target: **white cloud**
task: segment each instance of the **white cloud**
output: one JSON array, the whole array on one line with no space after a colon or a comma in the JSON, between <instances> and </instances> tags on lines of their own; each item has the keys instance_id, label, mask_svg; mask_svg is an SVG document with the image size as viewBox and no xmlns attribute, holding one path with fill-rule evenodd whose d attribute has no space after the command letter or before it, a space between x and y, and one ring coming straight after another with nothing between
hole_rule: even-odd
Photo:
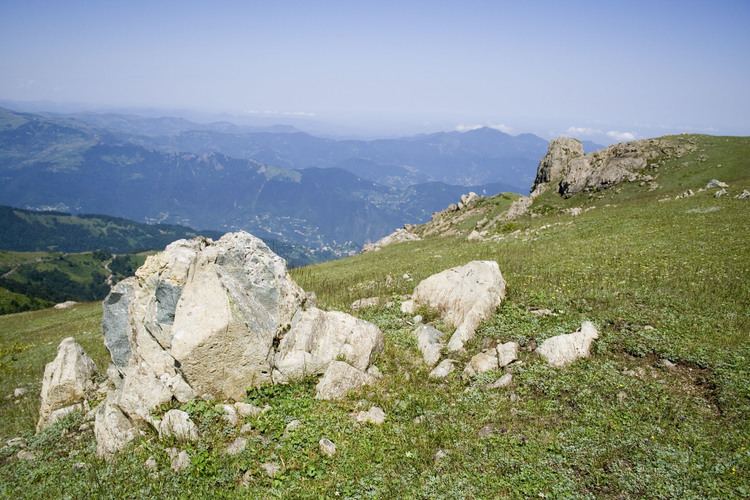
<instances>
[{"instance_id":1,"label":"white cloud","mask_svg":"<svg viewBox=\"0 0 750 500\"><path fill-rule=\"evenodd\" d=\"M500 131L504 133L509 134L513 133L514 129L508 125L502 124L460 124L456 126L455 130L459 132L466 132L479 129L485 127L494 129Z\"/></svg>"},{"instance_id":2,"label":"white cloud","mask_svg":"<svg viewBox=\"0 0 750 500\"><path fill-rule=\"evenodd\" d=\"M602 130L586 127L580 127L570 126L564 133L571 136L591 136L595 135L602 134Z\"/></svg>"},{"instance_id":3,"label":"white cloud","mask_svg":"<svg viewBox=\"0 0 750 500\"><path fill-rule=\"evenodd\" d=\"M272 110L257 110L251 109L244 112L252 115L280 116L310 117L314 117L317 115L315 113L302 111L294 111Z\"/></svg>"},{"instance_id":4,"label":"white cloud","mask_svg":"<svg viewBox=\"0 0 750 500\"><path fill-rule=\"evenodd\" d=\"M609 131L605 134L609 137L614 139L618 141L630 141L635 140L636 134L632 132Z\"/></svg>"}]
</instances>

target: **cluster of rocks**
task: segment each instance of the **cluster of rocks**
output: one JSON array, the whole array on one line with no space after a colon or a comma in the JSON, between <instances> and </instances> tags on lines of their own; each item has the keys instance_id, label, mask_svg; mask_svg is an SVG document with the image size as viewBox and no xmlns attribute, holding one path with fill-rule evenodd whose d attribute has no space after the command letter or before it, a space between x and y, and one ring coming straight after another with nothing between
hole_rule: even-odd
<instances>
[{"instance_id":1,"label":"cluster of rocks","mask_svg":"<svg viewBox=\"0 0 750 500\"><path fill-rule=\"evenodd\" d=\"M118 283L104 301L102 327L112 363L107 371L108 387L105 400L96 408L94 427L99 455L111 455L149 426L165 436L195 437L195 430L184 414L174 410L158 419L152 410L171 401L186 402L198 397L215 400L243 400L247 388L268 384L282 384L310 376L321 376L315 392L319 399L340 399L350 390L375 382L380 373L372 363L383 346L383 334L375 325L344 313L318 309L312 300L289 276L284 262L260 240L245 232L227 234L217 241L203 238L176 241L160 253L150 257L134 276ZM61 342L56 359L45 370L39 429L75 408L85 409L94 384L95 364L71 338Z\"/></svg>"},{"instance_id":2,"label":"cluster of rocks","mask_svg":"<svg viewBox=\"0 0 750 500\"><path fill-rule=\"evenodd\" d=\"M457 327L446 344L446 334L430 325L421 323L414 332L419 350L425 364L432 368L429 377L437 379L446 377L455 370L456 360L448 358L440 360L444 351L453 352L462 351L466 343L472 339L479 324L493 315L505 296L505 282L495 261L473 261L463 266L452 268L427 278L417 285L411 299L404 301L401 306L402 313L413 314L417 306L425 306L438 312L444 321ZM591 344L599 336L596 327L590 322L584 322L578 331L548 338L534 350L551 365L558 367L564 366L580 358L589 356ZM520 347L516 342L506 342L473 355L463 370L464 375L472 377L478 374L507 367L517 360ZM507 373L490 385L494 388L505 387L511 383L512 375ZM553 315L553 311L537 310L536 315Z\"/></svg>"},{"instance_id":3,"label":"cluster of rocks","mask_svg":"<svg viewBox=\"0 0 750 500\"><path fill-rule=\"evenodd\" d=\"M268 384L284 384L310 376L319 376L315 397L322 399L339 399L352 390L375 382L382 375L372 362L383 347L383 334L375 325L341 312L320 310L287 273L284 261L254 236L242 232L228 234L215 242L208 239L179 240L147 260L134 276L117 284L105 300L102 327L112 362L108 369L103 401L91 412L99 455L110 456L151 426L162 438L182 443L198 440L200 431L186 412L174 408L159 416L153 411L170 401L186 402L195 398L223 401L218 407L228 425L239 426L240 418L259 415L267 409L242 402L247 388ZM443 352L463 351L481 322L491 317L505 297L506 285L496 261L475 261L435 274L417 284L412 295L400 305L403 312L413 314L420 305L438 312L443 321L455 329L449 337L430 325L420 325L414 333L425 363L432 367L431 378L442 378L454 371L456 360L441 359ZM39 423L40 430L74 410L87 411L97 390L95 364L71 337L60 342L56 358L45 367ZM536 349L551 364L558 367L587 354L597 331L591 323L584 323L578 332L549 338ZM518 359L519 344L510 341L474 355L463 370L467 377L508 366ZM359 423L381 425L387 417L380 407L351 415ZM174 448L170 456L172 468L180 471L190 464L187 452ZM248 443L240 434L225 450L228 454L241 453ZM324 438L320 441L321 454L334 455L336 445ZM512 381L508 372L491 386L504 387ZM240 433L250 432L246 423Z\"/></svg>"},{"instance_id":4,"label":"cluster of rocks","mask_svg":"<svg viewBox=\"0 0 750 500\"><path fill-rule=\"evenodd\" d=\"M704 187L698 188L696 192L692 189L688 189L672 198L668 197L662 198L657 201L662 202L667 202L673 200L678 200L693 197L698 193L702 193L708 191L713 190L713 198L719 198L730 195L728 183L715 179L711 179ZM750 199L750 191L745 189L733 197L736 199L743 200Z\"/></svg>"},{"instance_id":5,"label":"cluster of rocks","mask_svg":"<svg viewBox=\"0 0 750 500\"><path fill-rule=\"evenodd\" d=\"M472 217L476 213L477 207L477 201L482 200L481 196L474 192L470 192L461 196L459 202L450 204L446 209L433 213L431 220L426 226L423 232L424 236L437 235L453 235L458 233L455 227L468 217Z\"/></svg>"},{"instance_id":6,"label":"cluster of rocks","mask_svg":"<svg viewBox=\"0 0 750 500\"><path fill-rule=\"evenodd\" d=\"M649 166L653 167L664 160L682 157L696 148L694 141L688 138L665 138L641 140L617 144L593 153L584 154L582 143L575 139L562 137L552 141L547 153L540 163L532 191L537 193L546 190L550 185L560 194L567 197L583 191L597 191L627 181L653 182L654 177L643 172Z\"/></svg>"}]
</instances>

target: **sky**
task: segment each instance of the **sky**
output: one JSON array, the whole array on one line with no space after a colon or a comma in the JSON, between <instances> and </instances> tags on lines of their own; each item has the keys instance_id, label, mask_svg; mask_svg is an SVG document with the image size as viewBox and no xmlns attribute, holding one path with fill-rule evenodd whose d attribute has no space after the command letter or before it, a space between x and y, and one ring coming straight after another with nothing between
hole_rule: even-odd
<instances>
[{"instance_id":1,"label":"sky","mask_svg":"<svg viewBox=\"0 0 750 500\"><path fill-rule=\"evenodd\" d=\"M331 133L385 135L492 126L509 133L532 132L547 137L564 134L605 143L682 131L750 136L750 1L473 1L223 1L67 1L0 0L0 100L41 101L89 109L153 109L229 116L327 128Z\"/></svg>"}]
</instances>

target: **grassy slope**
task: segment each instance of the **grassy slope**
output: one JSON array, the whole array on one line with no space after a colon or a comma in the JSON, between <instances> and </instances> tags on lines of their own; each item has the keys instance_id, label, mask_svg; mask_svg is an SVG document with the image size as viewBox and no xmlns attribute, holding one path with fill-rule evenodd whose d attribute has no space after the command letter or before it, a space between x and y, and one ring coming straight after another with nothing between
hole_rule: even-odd
<instances>
[{"instance_id":1,"label":"grassy slope","mask_svg":"<svg viewBox=\"0 0 750 500\"><path fill-rule=\"evenodd\" d=\"M422 277L473 259L497 259L508 283L508 298L468 348L469 355L496 341L541 339L574 330L583 318L595 321L602 331L591 358L561 370L551 369L531 353L523 352L510 389L489 391L481 386L497 373L467 383L456 374L441 382L430 381L417 353L410 321L393 307L367 310L359 315L377 323L386 333L386 349L377 362L385 376L381 382L340 403L315 402L312 383L252 391L248 399L273 405L270 412L251 421L256 429L245 452L231 459L220 452L237 433L222 423L210 404L194 403L185 407L202 428L203 440L187 447L193 461L191 473L172 474L162 445L153 434L109 464L94 459L92 435L59 439L60 430L78 428L74 418L36 437L31 446L43 458L32 464L16 461L9 451L0 452L0 495L141 496L229 496L241 493L249 496L468 497L526 496L569 497L747 497L750 493L750 311L750 235L747 224L750 202L699 192L695 197L658 203L658 199L702 186L713 177L730 183L732 196L750 185L750 139L698 138L703 150L661 168L656 192L630 184L592 197L584 195L564 200L548 194L538 201L549 214L517 220L513 227L536 229L551 223L555 226L495 243L470 243L461 238L438 238L393 246L373 253L293 271L296 280L326 307L345 308L355 298L407 294ZM56 339L90 327L58 325L40 334L30 333L53 317L44 312L0 318L4 354L10 338L47 347L20 352L2 367L2 391L9 392L21 372L29 382L40 378L43 362L52 358ZM349 412L378 404L389 414L383 427L361 427L348 416ZM30 431L35 407L27 405L32 414L16 418L23 426L9 426L3 413L0 436ZM334 458L320 458L316 443L323 435L336 442L339 452ZM259 470L265 460L284 464L283 474L271 480ZM560 312L556 317L538 318L526 312L531 307L548 307ZM572 206L598 207L574 219L557 211ZM304 425L284 438L284 424L297 417ZM152 475L141 464L153 454L161 469ZM658 366L661 357L678 363L671 371ZM98 319L96 306L82 306L93 322ZM432 457L441 448L448 456L437 462ZM88 462L86 469L73 471L73 463ZM247 470L249 487L238 485ZM691 213L715 206L719 211ZM98 362L105 357L98 346Z\"/></svg>"}]
</instances>

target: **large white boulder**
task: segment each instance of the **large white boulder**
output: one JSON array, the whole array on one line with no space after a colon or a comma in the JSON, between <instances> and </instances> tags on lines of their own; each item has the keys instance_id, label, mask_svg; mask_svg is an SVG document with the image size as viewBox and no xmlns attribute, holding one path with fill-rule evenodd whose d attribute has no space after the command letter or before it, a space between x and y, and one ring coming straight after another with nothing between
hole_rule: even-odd
<instances>
[{"instance_id":1,"label":"large white boulder","mask_svg":"<svg viewBox=\"0 0 750 500\"><path fill-rule=\"evenodd\" d=\"M557 367L561 367L571 363L580 358L590 356L590 348L593 341L598 338L598 332L594 324L589 321L584 321L579 330L573 333L560 335L546 339L536 350L550 365Z\"/></svg>"},{"instance_id":2,"label":"large white boulder","mask_svg":"<svg viewBox=\"0 0 750 500\"><path fill-rule=\"evenodd\" d=\"M423 305L438 311L443 320L451 324L456 328L447 345L449 351L462 350L465 343L473 338L476 329L481 322L491 317L505 296L506 285L496 261L473 261L465 265L449 269L431 276L418 284L413 293L413 299L416 304Z\"/></svg>"},{"instance_id":3,"label":"large white boulder","mask_svg":"<svg viewBox=\"0 0 750 500\"><path fill-rule=\"evenodd\" d=\"M159 430L160 422L152 415L155 408L173 400L185 402L199 396L220 399L243 400L248 388L273 383L284 383L295 378L324 373L331 361L341 357L363 374L369 367L373 357L382 347L383 335L375 325L342 313L322 311L311 306L307 294L289 277L284 260L275 254L259 239L245 232L227 234L216 241L204 238L176 241L160 253L149 257L136 275L117 284L104 302L102 327L113 365L108 374L114 387L97 413L97 439L101 438L100 454L109 454L122 446L145 425ZM106 431L108 425L117 427L120 438Z\"/></svg>"},{"instance_id":4,"label":"large white boulder","mask_svg":"<svg viewBox=\"0 0 750 500\"><path fill-rule=\"evenodd\" d=\"M89 396L96 389L95 376L97 372L96 365L77 342L71 336L62 340L57 349L57 354L54 360L46 365L42 385L40 410L37 431L41 430L63 416L77 409L83 409Z\"/></svg>"}]
</instances>

